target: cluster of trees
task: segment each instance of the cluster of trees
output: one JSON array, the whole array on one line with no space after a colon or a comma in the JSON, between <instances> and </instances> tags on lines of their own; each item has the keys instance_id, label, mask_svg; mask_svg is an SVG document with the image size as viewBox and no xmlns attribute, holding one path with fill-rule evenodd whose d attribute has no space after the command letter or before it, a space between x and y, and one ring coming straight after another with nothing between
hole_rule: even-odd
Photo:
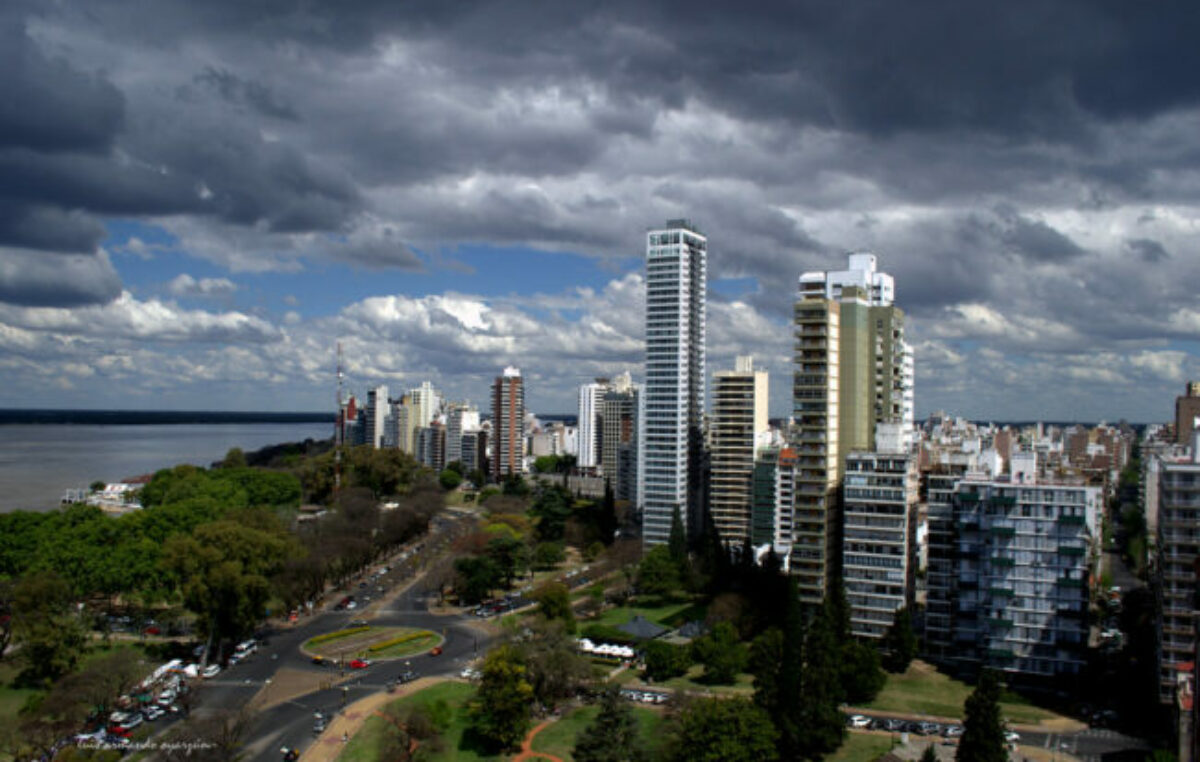
<instances>
[{"instance_id":1,"label":"cluster of trees","mask_svg":"<svg viewBox=\"0 0 1200 762\"><path fill-rule=\"evenodd\" d=\"M0 749L18 759L32 759L51 755L51 749L65 737L77 732L89 716L107 714L115 705L115 700L144 678L149 666L138 650L130 648L115 649L92 659L85 667L66 676L44 693L36 694L20 712L15 724L0 729Z\"/></svg>"},{"instance_id":2,"label":"cluster of trees","mask_svg":"<svg viewBox=\"0 0 1200 762\"><path fill-rule=\"evenodd\" d=\"M616 526L615 509L611 496L599 502L575 498L562 485L541 483L531 489L520 479L507 480L500 491L486 491L481 502L487 513L474 532L461 539L455 546L457 558L453 566L454 577L451 581L460 602L470 605L485 600L497 589L512 589L514 582L530 571L552 569L565 560L567 545L574 545L594 556L611 540Z\"/></svg>"},{"instance_id":3,"label":"cluster of trees","mask_svg":"<svg viewBox=\"0 0 1200 762\"><path fill-rule=\"evenodd\" d=\"M551 707L573 696L590 682L592 675L590 664L578 653L574 638L567 633L561 622L540 618L505 643L489 651L482 666L480 686L469 708L473 730L490 752L500 752L516 748L530 727L535 707Z\"/></svg>"}]
</instances>

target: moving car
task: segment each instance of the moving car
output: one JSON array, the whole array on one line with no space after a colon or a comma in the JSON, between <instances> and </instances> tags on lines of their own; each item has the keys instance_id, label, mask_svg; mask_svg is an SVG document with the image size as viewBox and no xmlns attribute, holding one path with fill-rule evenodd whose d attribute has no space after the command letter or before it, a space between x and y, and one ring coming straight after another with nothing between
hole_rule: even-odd
<instances>
[{"instance_id":1,"label":"moving car","mask_svg":"<svg viewBox=\"0 0 1200 762\"><path fill-rule=\"evenodd\" d=\"M417 679L418 675L412 670L406 670L397 676L397 682L401 684L411 682Z\"/></svg>"},{"instance_id":2,"label":"moving car","mask_svg":"<svg viewBox=\"0 0 1200 762\"><path fill-rule=\"evenodd\" d=\"M219 674L221 670L220 666L216 664L210 664L201 672L204 679L212 678Z\"/></svg>"},{"instance_id":3,"label":"moving car","mask_svg":"<svg viewBox=\"0 0 1200 762\"><path fill-rule=\"evenodd\" d=\"M355 658L349 663L350 669L363 669L367 668L371 666L370 660L364 659L359 659Z\"/></svg>"},{"instance_id":4,"label":"moving car","mask_svg":"<svg viewBox=\"0 0 1200 762\"><path fill-rule=\"evenodd\" d=\"M435 646L430 652L430 656L440 656L443 652L442 646Z\"/></svg>"}]
</instances>

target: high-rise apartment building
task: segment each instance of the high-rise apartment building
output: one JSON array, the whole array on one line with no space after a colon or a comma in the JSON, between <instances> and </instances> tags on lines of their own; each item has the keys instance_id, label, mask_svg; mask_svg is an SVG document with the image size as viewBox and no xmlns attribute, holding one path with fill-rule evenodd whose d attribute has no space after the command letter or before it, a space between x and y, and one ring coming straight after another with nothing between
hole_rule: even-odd
<instances>
[{"instance_id":1,"label":"high-rise apartment building","mask_svg":"<svg viewBox=\"0 0 1200 762\"><path fill-rule=\"evenodd\" d=\"M837 579L841 520L837 493L840 479L839 418L839 333L841 312L838 303L822 297L806 296L795 305L795 344L793 390L794 430L791 434L797 458L792 540L789 570L796 578L801 600L808 603L820 603Z\"/></svg>"},{"instance_id":2,"label":"high-rise apartment building","mask_svg":"<svg viewBox=\"0 0 1200 762\"><path fill-rule=\"evenodd\" d=\"M969 472L958 484L953 498L957 531L957 570L954 595L952 659L1033 677L1050 678L1081 673L1087 661L1089 586L1097 571L1101 488L1064 480L1045 480L1018 466L1014 456L1013 475L997 477Z\"/></svg>"},{"instance_id":3,"label":"high-rise apartment building","mask_svg":"<svg viewBox=\"0 0 1200 762\"><path fill-rule=\"evenodd\" d=\"M710 455L709 510L721 541L733 548L741 548L750 537L753 494L753 477L756 450L765 443L769 433L767 409L768 399L768 373L764 370L754 370L752 357L737 357L734 370L719 371L714 374L713 395L713 412L710 424Z\"/></svg>"},{"instance_id":4,"label":"high-rise apartment building","mask_svg":"<svg viewBox=\"0 0 1200 762\"><path fill-rule=\"evenodd\" d=\"M523 473L525 452L524 433L525 407L523 381L519 368L506 367L502 375L494 380L492 392L492 430L493 454L491 459L492 477L495 481L502 481L506 476Z\"/></svg>"},{"instance_id":5,"label":"high-rise apartment building","mask_svg":"<svg viewBox=\"0 0 1200 762\"><path fill-rule=\"evenodd\" d=\"M605 378L598 378L593 382L580 386L578 395L577 442L577 458L576 465L580 468L593 468L600 465L603 433L601 414L602 401L609 388L609 380Z\"/></svg>"},{"instance_id":6,"label":"high-rise apartment building","mask_svg":"<svg viewBox=\"0 0 1200 762\"><path fill-rule=\"evenodd\" d=\"M896 610L902 607L912 608L915 596L917 561L918 476L915 457L901 447L887 453L880 448L872 452L852 452L847 456L843 494L843 581L850 610L852 634L860 637L882 638L893 621Z\"/></svg>"},{"instance_id":7,"label":"high-rise apartment building","mask_svg":"<svg viewBox=\"0 0 1200 762\"><path fill-rule=\"evenodd\" d=\"M924 616L924 648L926 653L935 658L946 660L953 655L953 626L957 584L957 530L954 513L954 494L967 469L967 464L939 464L933 465L921 475L925 484L927 533L926 600Z\"/></svg>"},{"instance_id":8,"label":"high-rise apartment building","mask_svg":"<svg viewBox=\"0 0 1200 762\"><path fill-rule=\"evenodd\" d=\"M856 430L870 429L870 420L898 421L911 431L915 420L914 395L914 369L912 351L904 336L904 314L894 307L895 288L892 276L878 271L876 255L865 252L848 254L848 269L840 271L812 271L800 275L799 298L816 297L838 301L844 305L842 319L845 329L846 355L858 356L850 347L859 347L864 357L873 358L877 373L863 373L862 383L872 386L873 404L865 408L863 421L853 421L847 425ZM846 447L869 449L873 445L869 431L861 441L842 444ZM861 391L856 378L846 385L856 402Z\"/></svg>"},{"instance_id":9,"label":"high-rise apartment building","mask_svg":"<svg viewBox=\"0 0 1200 762\"><path fill-rule=\"evenodd\" d=\"M688 220L670 220L664 228L648 231L646 255L646 377L639 493L643 502L643 542L648 546L667 543L674 511L678 510L690 534L699 530L702 501L700 465L702 445L701 430L705 393L706 291L707 239Z\"/></svg>"},{"instance_id":10,"label":"high-rise apartment building","mask_svg":"<svg viewBox=\"0 0 1200 762\"><path fill-rule=\"evenodd\" d=\"M479 412L468 403L450 403L446 408L446 463L463 462L463 436L465 432L478 430L480 426L480 419Z\"/></svg>"},{"instance_id":11,"label":"high-rise apartment building","mask_svg":"<svg viewBox=\"0 0 1200 762\"><path fill-rule=\"evenodd\" d=\"M792 435L800 458L800 485L797 489L791 571L797 576L803 600L817 603L840 574L842 517L837 491L849 452L873 450L878 423L897 423L902 445L909 443L913 426L911 352L904 340L904 314L893 304L894 284L891 276L877 271L874 254L850 254L848 271L806 272L799 279L799 298L795 310L796 341L793 410L796 427Z\"/></svg>"},{"instance_id":12,"label":"high-rise apartment building","mask_svg":"<svg viewBox=\"0 0 1200 762\"><path fill-rule=\"evenodd\" d=\"M1189 457L1176 459L1160 458L1157 474L1157 562L1153 581L1160 606L1158 624L1160 699L1166 702L1174 700L1177 676L1182 665L1196 660L1198 595L1197 560L1200 556L1200 456L1194 447Z\"/></svg>"},{"instance_id":13,"label":"high-rise apartment building","mask_svg":"<svg viewBox=\"0 0 1200 762\"><path fill-rule=\"evenodd\" d=\"M366 442L376 449L382 446L385 434L386 420L390 411L388 400L388 388L384 386L379 386L368 390Z\"/></svg>"},{"instance_id":14,"label":"high-rise apartment building","mask_svg":"<svg viewBox=\"0 0 1200 762\"><path fill-rule=\"evenodd\" d=\"M613 378L600 404L600 418L602 425L600 460L605 481L617 500L634 501L636 497L637 467L639 388L633 383L629 373L625 372Z\"/></svg>"},{"instance_id":15,"label":"high-rise apartment building","mask_svg":"<svg viewBox=\"0 0 1200 762\"><path fill-rule=\"evenodd\" d=\"M1186 385L1185 394L1176 399L1175 430L1175 442L1182 445L1191 445L1194 432L1200 429L1196 422L1200 419L1200 382L1193 381Z\"/></svg>"},{"instance_id":16,"label":"high-rise apartment building","mask_svg":"<svg viewBox=\"0 0 1200 762\"><path fill-rule=\"evenodd\" d=\"M796 449L786 448L769 448L760 452L755 463L752 486L753 496L751 515L751 540L755 547L770 545L786 564L789 560L794 531L793 518L799 459Z\"/></svg>"}]
</instances>

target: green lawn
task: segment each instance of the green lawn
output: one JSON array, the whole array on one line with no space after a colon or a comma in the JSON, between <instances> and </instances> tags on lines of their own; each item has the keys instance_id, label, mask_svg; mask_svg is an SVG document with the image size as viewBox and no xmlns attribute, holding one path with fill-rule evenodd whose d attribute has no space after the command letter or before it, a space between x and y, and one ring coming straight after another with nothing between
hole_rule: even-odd
<instances>
[{"instance_id":1,"label":"green lawn","mask_svg":"<svg viewBox=\"0 0 1200 762\"><path fill-rule=\"evenodd\" d=\"M441 636L429 631L422 631L424 636L376 651L372 651L368 648L361 649L358 654L361 657L373 659L389 659L402 658L430 650L442 640ZM398 632L391 637L396 637L408 633ZM400 628L404 630L409 628Z\"/></svg>"},{"instance_id":2,"label":"green lawn","mask_svg":"<svg viewBox=\"0 0 1200 762\"><path fill-rule=\"evenodd\" d=\"M845 742L837 751L825 758L825 762L873 762L890 750L893 739L889 736L855 733L848 733Z\"/></svg>"},{"instance_id":3,"label":"green lawn","mask_svg":"<svg viewBox=\"0 0 1200 762\"><path fill-rule=\"evenodd\" d=\"M569 762L573 762L572 752L577 735L594 720L599 711L599 706L586 706L569 713L561 719L549 725L536 736L532 745L532 751L556 755ZM659 729L663 719L662 714L640 706L631 706L635 718L639 725L640 734L648 749L653 752L659 738Z\"/></svg>"},{"instance_id":4,"label":"green lawn","mask_svg":"<svg viewBox=\"0 0 1200 762\"><path fill-rule=\"evenodd\" d=\"M973 687L944 675L924 662L914 661L907 672L901 675L888 675L887 683L876 699L864 708L920 714L961 719L964 702L972 691ZM1053 712L1030 705L1020 696L1006 692L1001 707L1003 716L1016 723L1033 724L1059 716Z\"/></svg>"},{"instance_id":5,"label":"green lawn","mask_svg":"<svg viewBox=\"0 0 1200 762\"><path fill-rule=\"evenodd\" d=\"M703 619L706 613L706 606L695 604L689 600L678 601L674 600L659 601L645 601L635 605L618 607L606 610L594 619L584 620L580 624L584 626L595 623L612 626L622 625L632 620L635 615L639 615L650 621L665 627L674 627L694 619Z\"/></svg>"},{"instance_id":6,"label":"green lawn","mask_svg":"<svg viewBox=\"0 0 1200 762\"><path fill-rule=\"evenodd\" d=\"M476 689L470 684L448 681L430 687L396 701L394 705L405 706L436 702L442 699L453 709L451 724L442 735L443 751L428 758L433 762L497 760L502 758L480 754L463 742L463 738L468 726L466 704ZM370 717L338 757L338 762L377 762L381 759L380 746L387 728L386 721L379 717Z\"/></svg>"}]
</instances>

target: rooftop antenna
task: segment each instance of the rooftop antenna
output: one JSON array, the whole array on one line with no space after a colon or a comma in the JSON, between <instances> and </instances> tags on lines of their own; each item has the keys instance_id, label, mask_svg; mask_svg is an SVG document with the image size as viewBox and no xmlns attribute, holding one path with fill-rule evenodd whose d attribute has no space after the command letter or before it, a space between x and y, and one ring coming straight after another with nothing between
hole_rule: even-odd
<instances>
[{"instance_id":1,"label":"rooftop antenna","mask_svg":"<svg viewBox=\"0 0 1200 762\"><path fill-rule=\"evenodd\" d=\"M339 340L336 345L337 349L336 390L337 414L336 413L337 428L335 432L334 475L333 492L334 502L336 502L340 491L341 481L342 454L346 424L345 419L345 410L343 406L343 382L344 376L342 346Z\"/></svg>"}]
</instances>

